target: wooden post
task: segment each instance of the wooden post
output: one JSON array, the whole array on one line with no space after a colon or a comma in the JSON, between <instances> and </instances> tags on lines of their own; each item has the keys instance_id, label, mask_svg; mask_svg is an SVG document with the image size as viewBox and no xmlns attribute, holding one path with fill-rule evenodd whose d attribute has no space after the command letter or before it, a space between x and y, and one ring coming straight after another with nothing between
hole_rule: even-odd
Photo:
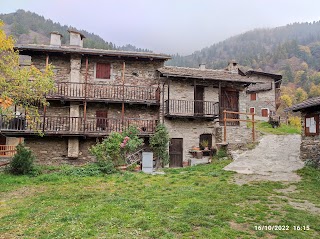
<instances>
[{"instance_id":1,"label":"wooden post","mask_svg":"<svg viewBox=\"0 0 320 239\"><path fill-rule=\"evenodd\" d=\"M86 64L85 68L86 66L85 79L85 93L84 108L84 116L83 127L84 133L86 130L86 119L87 103L87 86L88 70L88 57L86 57L86 63L84 64Z\"/></svg>"},{"instance_id":2,"label":"wooden post","mask_svg":"<svg viewBox=\"0 0 320 239\"><path fill-rule=\"evenodd\" d=\"M43 110L43 124L42 131L44 134L45 129L45 125L46 111L46 105L42 106L44 107ZM49 56L47 53L46 58L46 71L48 69L49 61Z\"/></svg>"},{"instance_id":3,"label":"wooden post","mask_svg":"<svg viewBox=\"0 0 320 239\"><path fill-rule=\"evenodd\" d=\"M170 106L170 81L171 83L170 78L169 80L167 76L168 82L168 86L167 99L167 103L166 108L167 114L170 114L170 110L169 112Z\"/></svg>"},{"instance_id":4,"label":"wooden post","mask_svg":"<svg viewBox=\"0 0 320 239\"><path fill-rule=\"evenodd\" d=\"M227 135L226 136L227 132L226 129L227 129L226 125L227 127L226 122L227 122L226 115L226 110L223 111L224 119L223 117L224 121L224 143L226 143Z\"/></svg>"},{"instance_id":5,"label":"wooden post","mask_svg":"<svg viewBox=\"0 0 320 239\"><path fill-rule=\"evenodd\" d=\"M254 113L252 113L252 139L254 143L255 141L255 122L254 119L255 121L254 117Z\"/></svg>"},{"instance_id":6,"label":"wooden post","mask_svg":"<svg viewBox=\"0 0 320 239\"><path fill-rule=\"evenodd\" d=\"M124 130L124 89L125 73L125 61L123 61L123 66L122 81L122 89L123 93L121 94L123 94L122 105L121 117L122 125L122 130Z\"/></svg>"}]
</instances>

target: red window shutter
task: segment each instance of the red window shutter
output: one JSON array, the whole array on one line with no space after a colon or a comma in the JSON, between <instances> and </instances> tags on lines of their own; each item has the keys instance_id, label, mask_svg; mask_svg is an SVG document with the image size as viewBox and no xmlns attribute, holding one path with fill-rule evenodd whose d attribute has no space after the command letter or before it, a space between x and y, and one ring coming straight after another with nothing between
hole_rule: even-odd
<instances>
[{"instance_id":1,"label":"red window shutter","mask_svg":"<svg viewBox=\"0 0 320 239\"><path fill-rule=\"evenodd\" d=\"M252 101L256 101L256 93L251 93L250 96L250 100Z\"/></svg>"},{"instance_id":2,"label":"red window shutter","mask_svg":"<svg viewBox=\"0 0 320 239\"><path fill-rule=\"evenodd\" d=\"M255 108L251 107L250 109L250 113L255 113Z\"/></svg>"},{"instance_id":3,"label":"red window shutter","mask_svg":"<svg viewBox=\"0 0 320 239\"><path fill-rule=\"evenodd\" d=\"M96 66L96 78L101 79L110 79L110 64L106 63L97 63Z\"/></svg>"},{"instance_id":4,"label":"red window shutter","mask_svg":"<svg viewBox=\"0 0 320 239\"><path fill-rule=\"evenodd\" d=\"M268 117L268 109L262 109L261 112L262 117Z\"/></svg>"}]
</instances>

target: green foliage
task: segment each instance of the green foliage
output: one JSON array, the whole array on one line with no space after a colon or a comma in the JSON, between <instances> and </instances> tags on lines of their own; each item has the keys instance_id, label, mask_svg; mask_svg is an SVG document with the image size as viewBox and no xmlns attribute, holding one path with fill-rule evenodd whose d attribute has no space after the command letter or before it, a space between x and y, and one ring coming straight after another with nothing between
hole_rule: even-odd
<instances>
[{"instance_id":1,"label":"green foliage","mask_svg":"<svg viewBox=\"0 0 320 239\"><path fill-rule=\"evenodd\" d=\"M229 156L228 155L228 154L226 149L224 148L220 148L217 152L216 156L218 157L218 159L224 158Z\"/></svg>"},{"instance_id":2,"label":"green foliage","mask_svg":"<svg viewBox=\"0 0 320 239\"><path fill-rule=\"evenodd\" d=\"M24 145L20 144L15 148L17 148L17 152L14 156L10 162L8 170L11 173L17 175L21 175L34 174L35 172L35 168L33 162L34 164L35 157L32 153L32 151L26 148L25 147Z\"/></svg>"},{"instance_id":3,"label":"green foliage","mask_svg":"<svg viewBox=\"0 0 320 239\"><path fill-rule=\"evenodd\" d=\"M301 118L297 116L290 116L288 119L288 121L289 125L290 125L296 128L301 130Z\"/></svg>"},{"instance_id":4,"label":"green foliage","mask_svg":"<svg viewBox=\"0 0 320 239\"><path fill-rule=\"evenodd\" d=\"M169 138L169 134L167 128L162 124L158 124L156 128L155 133L150 139L150 144L151 148L155 154L155 155L158 159L160 164L163 166L169 163L169 155L168 150Z\"/></svg>"},{"instance_id":5,"label":"green foliage","mask_svg":"<svg viewBox=\"0 0 320 239\"><path fill-rule=\"evenodd\" d=\"M131 126L125 130L121 133L117 132L112 132L109 137L108 137L101 142L91 148L90 151L93 155L95 155L99 163L102 164L107 163L105 162L110 161L115 165L113 166L118 166L126 163L125 159L128 153L132 153L141 146L143 145L143 140L138 137L139 130L135 126Z\"/></svg>"},{"instance_id":6,"label":"green foliage","mask_svg":"<svg viewBox=\"0 0 320 239\"><path fill-rule=\"evenodd\" d=\"M261 132L266 133L281 135L290 134L300 134L301 132L301 127L297 127L293 125L291 125L281 124L280 127L274 128L273 129L272 125L267 122L265 122L261 121L256 124L256 129Z\"/></svg>"}]
</instances>

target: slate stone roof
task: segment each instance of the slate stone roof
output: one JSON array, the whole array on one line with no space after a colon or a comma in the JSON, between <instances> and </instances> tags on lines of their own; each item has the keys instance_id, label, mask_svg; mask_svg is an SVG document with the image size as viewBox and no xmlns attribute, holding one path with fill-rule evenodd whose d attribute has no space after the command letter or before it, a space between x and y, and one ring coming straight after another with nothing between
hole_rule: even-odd
<instances>
[{"instance_id":1,"label":"slate stone roof","mask_svg":"<svg viewBox=\"0 0 320 239\"><path fill-rule=\"evenodd\" d=\"M311 107L316 106L320 106L320 97L313 97L315 98L311 98L304 101L298 104L296 104L290 107L285 109L284 111L286 112L291 111L298 111Z\"/></svg>"},{"instance_id":2,"label":"slate stone roof","mask_svg":"<svg viewBox=\"0 0 320 239\"><path fill-rule=\"evenodd\" d=\"M236 72L232 72L224 70L219 70L205 69L203 70L196 68L178 67L167 66L163 67L158 69L158 70L161 74L163 76L182 78L202 79L209 80L213 80L228 81L246 83L251 83L264 82L263 80L255 79L251 79Z\"/></svg>"},{"instance_id":3,"label":"slate stone roof","mask_svg":"<svg viewBox=\"0 0 320 239\"><path fill-rule=\"evenodd\" d=\"M132 57L135 58L149 58L163 60L167 60L172 58L169 55L152 53L148 52L137 52L129 51L109 50L99 49L70 46L53 46L49 45L31 44L19 44L15 46L15 49L20 51L21 52L45 52L68 53L74 53L91 55L106 56Z\"/></svg>"},{"instance_id":4,"label":"slate stone roof","mask_svg":"<svg viewBox=\"0 0 320 239\"><path fill-rule=\"evenodd\" d=\"M254 92L267 91L272 89L272 84L270 83L264 83L262 84L253 84L249 86L248 85L247 92Z\"/></svg>"}]
</instances>

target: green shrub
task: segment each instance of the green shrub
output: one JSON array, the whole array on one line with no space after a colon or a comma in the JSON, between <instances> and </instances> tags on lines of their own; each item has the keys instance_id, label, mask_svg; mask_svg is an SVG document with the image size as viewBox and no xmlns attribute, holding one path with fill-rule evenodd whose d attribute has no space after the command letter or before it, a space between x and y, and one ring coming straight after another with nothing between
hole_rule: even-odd
<instances>
[{"instance_id":1,"label":"green shrub","mask_svg":"<svg viewBox=\"0 0 320 239\"><path fill-rule=\"evenodd\" d=\"M220 158L228 157L228 155L226 149L222 148L220 148L217 153L217 157Z\"/></svg>"},{"instance_id":2,"label":"green shrub","mask_svg":"<svg viewBox=\"0 0 320 239\"><path fill-rule=\"evenodd\" d=\"M91 148L90 151L92 154L96 156L99 165L105 164L109 160L114 166L118 166L126 163L126 156L131 153L138 149L139 147L143 145L143 139L138 138L139 131L136 126L131 126L121 133L116 132L112 132L109 137L108 137L101 142ZM107 167L110 168L112 164L108 164Z\"/></svg>"},{"instance_id":3,"label":"green shrub","mask_svg":"<svg viewBox=\"0 0 320 239\"><path fill-rule=\"evenodd\" d=\"M23 144L19 144L16 148L17 152L12 159L9 165L8 171L13 174L18 175L37 174L36 169L33 163L35 159L35 157L32 153L32 151L26 148L25 148Z\"/></svg>"},{"instance_id":4,"label":"green shrub","mask_svg":"<svg viewBox=\"0 0 320 239\"><path fill-rule=\"evenodd\" d=\"M167 128L162 124L158 124L156 128L155 133L150 139L150 144L151 148L155 154L155 156L159 159L157 159L162 166L163 166L169 163L169 155L168 150L169 138L169 134Z\"/></svg>"}]
</instances>

